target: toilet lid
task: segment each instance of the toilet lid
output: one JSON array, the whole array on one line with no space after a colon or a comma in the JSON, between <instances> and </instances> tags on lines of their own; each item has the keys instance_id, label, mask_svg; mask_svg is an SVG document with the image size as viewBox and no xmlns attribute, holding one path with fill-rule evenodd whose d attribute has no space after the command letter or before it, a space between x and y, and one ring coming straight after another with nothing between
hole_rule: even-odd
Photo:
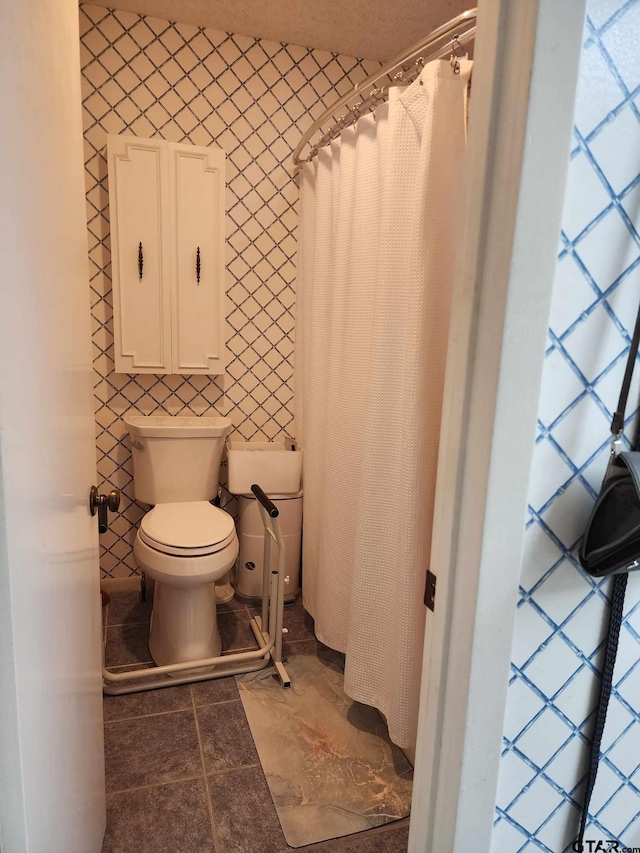
<instances>
[{"instance_id":1,"label":"toilet lid","mask_svg":"<svg viewBox=\"0 0 640 853\"><path fill-rule=\"evenodd\" d=\"M152 547L167 553L189 555L215 552L226 546L235 536L235 527L233 519L229 514L205 501L159 504L144 516L140 525L140 537Z\"/></svg>"}]
</instances>

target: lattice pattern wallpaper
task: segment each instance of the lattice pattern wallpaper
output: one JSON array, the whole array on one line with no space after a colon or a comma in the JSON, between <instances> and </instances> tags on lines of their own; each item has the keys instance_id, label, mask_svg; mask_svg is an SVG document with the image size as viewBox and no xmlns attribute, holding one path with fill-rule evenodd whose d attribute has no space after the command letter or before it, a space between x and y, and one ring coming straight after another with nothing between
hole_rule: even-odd
<instances>
[{"instance_id":1,"label":"lattice pattern wallpaper","mask_svg":"<svg viewBox=\"0 0 640 853\"><path fill-rule=\"evenodd\" d=\"M298 193L290 154L308 125L341 94L378 67L378 63L105 9L83 4L80 17L87 207L94 351L98 474L100 485L118 487L122 494L121 510L101 540L101 571L105 577L123 577L137 572L132 550L136 526L145 510L133 500L130 452L122 419L125 412L229 415L239 437L270 439L282 431L292 432L292 366L295 289L295 266ZM227 155L226 267L228 342L232 358L226 377L125 375L114 373L106 143L106 134L124 132L223 148ZM223 505L233 513L235 503L226 495Z\"/></svg>"},{"instance_id":2,"label":"lattice pattern wallpaper","mask_svg":"<svg viewBox=\"0 0 640 853\"><path fill-rule=\"evenodd\" d=\"M590 734L609 583L594 583L576 566L575 551L603 475L609 448L608 431L620 384L640 294L640 8L639 0L589 0L574 135L539 411L538 429L529 498L530 503L512 659L492 853L558 852L570 849L575 836L586 765L585 733ZM629 582L625 619L603 745L604 754L592 803L593 821L585 833L588 840L614 839L632 848L640 845L640 577L637 573ZM640 376L636 376L631 400L638 400Z\"/></svg>"}]
</instances>

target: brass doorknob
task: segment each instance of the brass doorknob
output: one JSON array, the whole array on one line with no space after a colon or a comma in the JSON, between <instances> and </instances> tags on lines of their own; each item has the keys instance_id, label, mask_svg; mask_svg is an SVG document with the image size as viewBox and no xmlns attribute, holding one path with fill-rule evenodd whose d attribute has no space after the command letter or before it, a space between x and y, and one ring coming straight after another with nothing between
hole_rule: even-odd
<instances>
[{"instance_id":1,"label":"brass doorknob","mask_svg":"<svg viewBox=\"0 0 640 853\"><path fill-rule=\"evenodd\" d=\"M116 489L111 490L108 495L100 495L96 486L92 486L90 492L89 507L92 517L98 512L98 526L100 534L106 533L108 529L108 517L107 510L116 513L120 504L120 492Z\"/></svg>"}]
</instances>

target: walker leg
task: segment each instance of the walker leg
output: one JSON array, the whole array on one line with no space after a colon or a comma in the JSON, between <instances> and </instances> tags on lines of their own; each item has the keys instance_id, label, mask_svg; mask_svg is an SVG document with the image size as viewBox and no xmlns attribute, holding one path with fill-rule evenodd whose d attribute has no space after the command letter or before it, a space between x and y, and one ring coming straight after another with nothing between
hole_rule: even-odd
<instances>
[{"instance_id":1,"label":"walker leg","mask_svg":"<svg viewBox=\"0 0 640 853\"><path fill-rule=\"evenodd\" d=\"M283 548L279 548L279 566L277 576L277 587L276 614L274 655L273 658L276 663L282 662L282 652L284 619L284 590L285 584L284 580L285 570L285 564Z\"/></svg>"},{"instance_id":2,"label":"walker leg","mask_svg":"<svg viewBox=\"0 0 640 853\"><path fill-rule=\"evenodd\" d=\"M274 661L275 671L273 675L279 682L283 688L291 688L291 682L286 669L282 662Z\"/></svg>"},{"instance_id":3,"label":"walker leg","mask_svg":"<svg viewBox=\"0 0 640 853\"><path fill-rule=\"evenodd\" d=\"M259 508L264 528L263 596L261 617L257 617L250 623L257 638L261 636L274 643L270 655L275 667L274 676L284 688L291 687L291 682L286 669L282 662L285 574L286 568L285 547L278 521L278 511L257 485L251 487L258 500ZM278 554L278 571L270 570L271 538L276 543ZM268 588L268 600L266 593Z\"/></svg>"},{"instance_id":4,"label":"walker leg","mask_svg":"<svg viewBox=\"0 0 640 853\"><path fill-rule=\"evenodd\" d=\"M270 610L275 606L275 602L272 597L271 584L270 553L270 538L265 531L264 537L263 556L262 604L261 606L262 626L262 630L266 631L270 623ZM260 507L261 511L262 516L262 507Z\"/></svg>"}]
</instances>

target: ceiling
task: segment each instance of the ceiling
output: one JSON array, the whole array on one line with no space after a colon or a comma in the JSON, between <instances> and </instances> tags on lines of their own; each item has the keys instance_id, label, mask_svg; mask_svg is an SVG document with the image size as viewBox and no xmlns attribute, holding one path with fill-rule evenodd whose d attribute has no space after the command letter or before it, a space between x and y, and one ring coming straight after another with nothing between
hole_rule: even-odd
<instances>
[{"instance_id":1,"label":"ceiling","mask_svg":"<svg viewBox=\"0 0 640 853\"><path fill-rule=\"evenodd\" d=\"M372 60L388 60L473 4L473 0L367 0L222 0L103 0L93 0L94 4L184 23L190 23L245 35L305 46Z\"/></svg>"}]
</instances>

